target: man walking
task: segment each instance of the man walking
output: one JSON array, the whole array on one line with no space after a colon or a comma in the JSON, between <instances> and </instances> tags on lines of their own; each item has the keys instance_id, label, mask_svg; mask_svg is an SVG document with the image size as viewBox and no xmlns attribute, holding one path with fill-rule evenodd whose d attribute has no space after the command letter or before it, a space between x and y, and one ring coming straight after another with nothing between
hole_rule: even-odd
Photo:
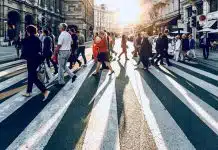
<instances>
[{"instance_id":1,"label":"man walking","mask_svg":"<svg viewBox=\"0 0 218 150\"><path fill-rule=\"evenodd\" d=\"M78 45L79 43L77 54L77 58L78 58L80 54L81 54L84 61L84 66L86 66L87 62L85 54L85 38L83 34L81 33L79 32L81 31L77 31L78 37L78 42L79 40Z\"/></svg>"},{"instance_id":2,"label":"man walking","mask_svg":"<svg viewBox=\"0 0 218 150\"><path fill-rule=\"evenodd\" d=\"M168 49L168 37L167 36L169 32L167 28L166 30L165 30L160 42L161 46L160 44L161 50L160 51L160 55L156 61L156 65L161 59L161 64L163 64L163 59L165 56L166 60L168 66L172 66L172 65L169 60Z\"/></svg>"},{"instance_id":3,"label":"man walking","mask_svg":"<svg viewBox=\"0 0 218 150\"><path fill-rule=\"evenodd\" d=\"M208 59L209 55L209 51L210 43L209 37L208 39L206 33L203 33L205 34L201 37L200 42L200 46L203 50L203 53L204 59Z\"/></svg>"},{"instance_id":4,"label":"man walking","mask_svg":"<svg viewBox=\"0 0 218 150\"><path fill-rule=\"evenodd\" d=\"M77 77L74 73L72 73L70 69L67 66L67 62L71 54L71 49L72 39L70 34L66 31L67 29L67 24L63 23L62 22L59 26L59 29L61 33L58 39L58 42L57 47L55 51L55 54L58 54L59 69L58 74L58 80L60 85L64 85L65 84L64 77L64 71L66 70L69 75L72 79L72 82L74 82Z\"/></svg>"}]
</instances>

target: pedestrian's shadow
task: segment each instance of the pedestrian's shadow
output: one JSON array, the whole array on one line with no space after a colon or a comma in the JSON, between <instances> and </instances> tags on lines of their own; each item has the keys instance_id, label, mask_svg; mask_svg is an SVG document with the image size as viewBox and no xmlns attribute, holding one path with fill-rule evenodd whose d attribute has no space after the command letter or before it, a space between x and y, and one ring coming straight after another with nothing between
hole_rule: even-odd
<instances>
[{"instance_id":1,"label":"pedestrian's shadow","mask_svg":"<svg viewBox=\"0 0 218 150\"><path fill-rule=\"evenodd\" d=\"M126 70L127 62L126 60L123 66L120 62L119 60L118 63L118 64L120 68L120 73L116 79L115 83L116 91L117 108L118 122L118 124L120 128L120 136L121 138L125 130L126 126L125 112L124 105L124 91L126 87L129 82L129 78L126 74Z\"/></svg>"}]
</instances>

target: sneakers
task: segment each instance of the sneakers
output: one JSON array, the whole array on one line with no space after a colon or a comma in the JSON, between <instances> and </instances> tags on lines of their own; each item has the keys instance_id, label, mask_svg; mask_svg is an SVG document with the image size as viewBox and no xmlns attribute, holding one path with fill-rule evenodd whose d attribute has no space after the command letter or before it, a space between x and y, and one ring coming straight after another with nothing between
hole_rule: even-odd
<instances>
[{"instance_id":1,"label":"sneakers","mask_svg":"<svg viewBox=\"0 0 218 150\"><path fill-rule=\"evenodd\" d=\"M44 94L44 99L41 101L46 101L50 93L50 91L46 91Z\"/></svg>"},{"instance_id":2,"label":"sneakers","mask_svg":"<svg viewBox=\"0 0 218 150\"><path fill-rule=\"evenodd\" d=\"M72 83L76 80L77 76L75 74L72 78Z\"/></svg>"},{"instance_id":3,"label":"sneakers","mask_svg":"<svg viewBox=\"0 0 218 150\"><path fill-rule=\"evenodd\" d=\"M97 77L99 74L100 73L93 73L92 76Z\"/></svg>"},{"instance_id":4,"label":"sneakers","mask_svg":"<svg viewBox=\"0 0 218 150\"><path fill-rule=\"evenodd\" d=\"M112 71L109 75L110 76L116 72Z\"/></svg>"},{"instance_id":5,"label":"sneakers","mask_svg":"<svg viewBox=\"0 0 218 150\"><path fill-rule=\"evenodd\" d=\"M23 93L22 96L27 97L31 97L31 93Z\"/></svg>"}]
</instances>

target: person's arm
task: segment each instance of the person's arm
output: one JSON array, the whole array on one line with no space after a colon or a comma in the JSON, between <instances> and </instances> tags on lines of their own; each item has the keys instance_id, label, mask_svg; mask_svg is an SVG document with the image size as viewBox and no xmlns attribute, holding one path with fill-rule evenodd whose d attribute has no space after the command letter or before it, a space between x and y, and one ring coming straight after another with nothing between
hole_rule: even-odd
<instances>
[{"instance_id":1,"label":"person's arm","mask_svg":"<svg viewBox=\"0 0 218 150\"><path fill-rule=\"evenodd\" d=\"M63 43L63 37L60 35L58 39L58 43L56 48L55 49L54 54L57 55L58 54L61 47Z\"/></svg>"}]
</instances>

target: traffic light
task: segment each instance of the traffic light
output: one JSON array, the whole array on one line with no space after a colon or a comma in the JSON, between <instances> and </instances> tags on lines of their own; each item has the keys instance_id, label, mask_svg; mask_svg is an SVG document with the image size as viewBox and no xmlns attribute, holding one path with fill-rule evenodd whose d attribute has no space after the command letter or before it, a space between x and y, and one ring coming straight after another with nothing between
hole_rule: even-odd
<instances>
[{"instance_id":1,"label":"traffic light","mask_svg":"<svg viewBox=\"0 0 218 150\"><path fill-rule=\"evenodd\" d=\"M196 27L197 26L197 22L196 18L197 20L196 16L192 16L191 19L191 25L192 27Z\"/></svg>"}]
</instances>

